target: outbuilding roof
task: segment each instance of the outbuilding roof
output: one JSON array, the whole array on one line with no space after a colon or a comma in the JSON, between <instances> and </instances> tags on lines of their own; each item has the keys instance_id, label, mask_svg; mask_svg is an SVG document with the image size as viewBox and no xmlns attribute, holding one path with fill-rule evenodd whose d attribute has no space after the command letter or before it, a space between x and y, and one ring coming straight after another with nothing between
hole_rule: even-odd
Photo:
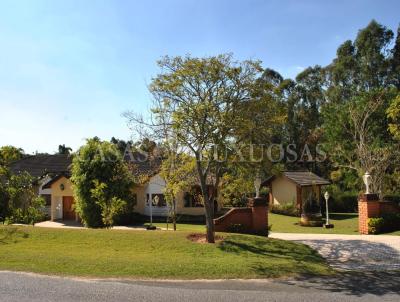
<instances>
[{"instance_id":1,"label":"outbuilding roof","mask_svg":"<svg viewBox=\"0 0 400 302\"><path fill-rule=\"evenodd\" d=\"M300 186L324 185L329 185L330 181L323 178L309 171L285 171L280 175L276 175L269 178L262 183L262 186L266 186L270 184L273 180L280 176L286 177L288 179Z\"/></svg>"}]
</instances>

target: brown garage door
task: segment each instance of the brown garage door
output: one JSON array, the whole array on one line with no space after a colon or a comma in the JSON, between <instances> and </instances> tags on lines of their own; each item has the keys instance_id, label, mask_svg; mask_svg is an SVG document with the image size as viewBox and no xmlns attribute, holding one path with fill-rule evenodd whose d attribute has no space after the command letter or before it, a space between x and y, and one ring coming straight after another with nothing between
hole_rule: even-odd
<instances>
[{"instance_id":1,"label":"brown garage door","mask_svg":"<svg viewBox=\"0 0 400 302\"><path fill-rule=\"evenodd\" d=\"M66 220L74 220L75 218L75 210L74 212L72 205L73 207L74 200L72 196L64 196L63 199L63 219Z\"/></svg>"}]
</instances>

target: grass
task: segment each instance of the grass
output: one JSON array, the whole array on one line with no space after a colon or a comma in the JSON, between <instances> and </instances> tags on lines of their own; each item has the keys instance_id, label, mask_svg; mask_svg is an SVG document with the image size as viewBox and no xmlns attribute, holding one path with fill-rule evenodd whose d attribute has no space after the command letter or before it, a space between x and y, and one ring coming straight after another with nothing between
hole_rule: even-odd
<instances>
[{"instance_id":1,"label":"grass","mask_svg":"<svg viewBox=\"0 0 400 302\"><path fill-rule=\"evenodd\" d=\"M181 231L198 232L205 232L206 229L205 225L201 224L195 224L181 223L177 223L177 231ZM153 223L153 225L159 228L163 229L167 229L167 224L165 223ZM171 223L168 224L168 229L171 230L173 230L173 224ZM148 227L149 223L147 223L143 225Z\"/></svg>"},{"instance_id":2,"label":"grass","mask_svg":"<svg viewBox=\"0 0 400 302\"><path fill-rule=\"evenodd\" d=\"M191 279L204 278L208 279L223 278L266 278L305 274L328 275L333 273L324 260L312 249L304 245L291 242L254 236L221 234L225 240L217 244L201 244L190 241L186 238L190 232L92 230L79 230L21 227L0 227L0 270L26 271L49 274L100 277Z\"/></svg>"},{"instance_id":3,"label":"grass","mask_svg":"<svg viewBox=\"0 0 400 302\"><path fill-rule=\"evenodd\" d=\"M311 233L334 234L351 234L355 235L358 234L358 213L334 213L330 214L330 222L334 224L334 229L325 229L321 227L304 227L299 225L299 219L301 218L271 213L269 213L269 224L272 225L272 232L292 233ZM177 224L177 231L186 231L201 232L205 231L205 226L198 224ZM152 223L161 228L166 228L166 223ZM169 228L172 229L172 224L169 224Z\"/></svg>"},{"instance_id":4,"label":"grass","mask_svg":"<svg viewBox=\"0 0 400 302\"><path fill-rule=\"evenodd\" d=\"M395 235L400 236L400 230L395 231L386 233L384 234L386 235Z\"/></svg>"},{"instance_id":5,"label":"grass","mask_svg":"<svg viewBox=\"0 0 400 302\"><path fill-rule=\"evenodd\" d=\"M269 213L269 224L272 225L272 232L293 233L311 233L334 234L349 234L354 235L358 234L358 213L334 213L330 214L330 223L334 224L334 229L326 229L322 227L304 227L299 225L300 218L271 213Z\"/></svg>"}]
</instances>

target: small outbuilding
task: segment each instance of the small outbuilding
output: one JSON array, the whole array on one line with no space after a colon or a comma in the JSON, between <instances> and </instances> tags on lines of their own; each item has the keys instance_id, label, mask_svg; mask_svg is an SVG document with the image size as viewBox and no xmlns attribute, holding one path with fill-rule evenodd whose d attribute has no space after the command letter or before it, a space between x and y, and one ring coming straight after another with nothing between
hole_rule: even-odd
<instances>
[{"instance_id":1,"label":"small outbuilding","mask_svg":"<svg viewBox=\"0 0 400 302\"><path fill-rule=\"evenodd\" d=\"M303 210L303 205L307 202L315 200L319 202L321 194L322 186L330 185L330 181L327 180L309 171L286 171L278 175L273 176L264 181L261 186L269 188L269 202L271 207L280 206L295 205L301 214Z\"/></svg>"}]
</instances>

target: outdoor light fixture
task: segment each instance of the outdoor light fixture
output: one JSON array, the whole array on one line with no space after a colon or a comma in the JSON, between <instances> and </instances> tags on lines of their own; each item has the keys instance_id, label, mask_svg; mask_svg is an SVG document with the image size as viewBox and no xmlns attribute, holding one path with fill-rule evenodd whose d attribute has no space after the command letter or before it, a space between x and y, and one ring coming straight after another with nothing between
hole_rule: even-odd
<instances>
[{"instance_id":1,"label":"outdoor light fixture","mask_svg":"<svg viewBox=\"0 0 400 302\"><path fill-rule=\"evenodd\" d=\"M324 228L333 228L334 226L334 225L329 223L329 214L328 205L328 201L330 197L329 193L327 190L324 195L324 196L326 203L326 223L324 224Z\"/></svg>"},{"instance_id":2,"label":"outdoor light fixture","mask_svg":"<svg viewBox=\"0 0 400 302\"><path fill-rule=\"evenodd\" d=\"M261 196L259 196L260 192L260 188L262 180L261 179L259 175L257 173L257 175L254 181L254 185L256 193L256 198Z\"/></svg>"},{"instance_id":3,"label":"outdoor light fixture","mask_svg":"<svg viewBox=\"0 0 400 302\"><path fill-rule=\"evenodd\" d=\"M370 185L371 181L370 183L371 175L368 173L370 172L366 172L363 177L363 181L365 185L366 189L365 194L370 194Z\"/></svg>"},{"instance_id":4,"label":"outdoor light fixture","mask_svg":"<svg viewBox=\"0 0 400 302\"><path fill-rule=\"evenodd\" d=\"M62 192L65 188L64 184L60 184L60 189Z\"/></svg>"}]
</instances>

